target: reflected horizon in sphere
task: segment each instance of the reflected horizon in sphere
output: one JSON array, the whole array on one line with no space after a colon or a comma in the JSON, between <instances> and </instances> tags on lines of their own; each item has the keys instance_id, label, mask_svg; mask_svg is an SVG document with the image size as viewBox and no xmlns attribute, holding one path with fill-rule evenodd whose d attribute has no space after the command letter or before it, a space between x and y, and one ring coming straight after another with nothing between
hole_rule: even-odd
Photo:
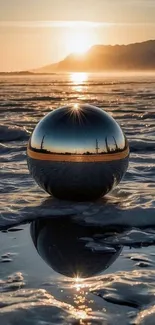
<instances>
[{"instance_id":1,"label":"reflected horizon in sphere","mask_svg":"<svg viewBox=\"0 0 155 325\"><path fill-rule=\"evenodd\" d=\"M79 278L88 278L99 274L108 268L115 261L122 251L122 247L117 245L104 245L100 246L93 242L93 236L99 231L104 233L103 230L97 227L87 226L76 223L69 217L59 217L57 218L43 218L32 222L30 228L31 236L38 253L49 266L55 271L65 276L78 279Z\"/></svg>"},{"instance_id":2,"label":"reflected horizon in sphere","mask_svg":"<svg viewBox=\"0 0 155 325\"><path fill-rule=\"evenodd\" d=\"M128 165L129 149L127 140L122 130L115 120L102 109L89 105L81 105L77 103L73 105L60 108L54 110L45 116L37 125L33 132L28 144L27 154L28 158L28 165L30 172L38 184L46 191L50 194L61 199L78 200L90 200L99 198L109 192L112 188L118 184L126 171Z\"/></svg>"}]
</instances>

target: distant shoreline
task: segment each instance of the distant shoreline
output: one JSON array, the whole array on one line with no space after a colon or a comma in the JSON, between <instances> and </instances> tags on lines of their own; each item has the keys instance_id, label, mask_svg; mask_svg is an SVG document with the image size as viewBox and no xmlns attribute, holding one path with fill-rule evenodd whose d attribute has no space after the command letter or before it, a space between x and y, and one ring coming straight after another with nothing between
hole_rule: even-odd
<instances>
[{"instance_id":1,"label":"distant shoreline","mask_svg":"<svg viewBox=\"0 0 155 325\"><path fill-rule=\"evenodd\" d=\"M0 76L28 76L43 75L55 75L58 73L36 73L25 71L20 71L18 72L0 72Z\"/></svg>"},{"instance_id":2,"label":"distant shoreline","mask_svg":"<svg viewBox=\"0 0 155 325\"><path fill-rule=\"evenodd\" d=\"M127 73L130 74L134 73L147 74L155 73L155 69L145 70L147 69L140 70L137 69L133 70L113 70L89 71L63 71L46 73L42 72L42 73L25 72L24 71L22 72L0 72L0 76L41 76L60 75L64 74L62 75L68 74L77 73L98 74L123 74Z\"/></svg>"}]
</instances>

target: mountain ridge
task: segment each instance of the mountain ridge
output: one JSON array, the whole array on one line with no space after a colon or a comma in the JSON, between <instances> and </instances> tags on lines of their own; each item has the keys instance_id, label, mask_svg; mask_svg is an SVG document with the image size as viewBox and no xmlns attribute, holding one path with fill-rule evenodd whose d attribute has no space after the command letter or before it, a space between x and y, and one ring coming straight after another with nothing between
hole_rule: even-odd
<instances>
[{"instance_id":1,"label":"mountain ridge","mask_svg":"<svg viewBox=\"0 0 155 325\"><path fill-rule=\"evenodd\" d=\"M147 41L124 45L95 45L90 48L84 55L80 55L73 53L69 55L63 60L57 63L42 67L43 68L37 70L41 72L45 71L46 72L82 72L84 71L89 72L93 72L112 71L117 70L121 71L128 70L155 70L155 40L149 40Z\"/></svg>"},{"instance_id":2,"label":"mountain ridge","mask_svg":"<svg viewBox=\"0 0 155 325\"><path fill-rule=\"evenodd\" d=\"M78 72L95 72L132 71L155 71L155 40L146 40L148 41L134 43L125 45L118 45L120 44L112 45L94 45L84 54L78 54L72 53L62 60L56 63L44 66L40 68L26 71L0 72L0 75L18 75L53 74L57 73Z\"/></svg>"}]
</instances>

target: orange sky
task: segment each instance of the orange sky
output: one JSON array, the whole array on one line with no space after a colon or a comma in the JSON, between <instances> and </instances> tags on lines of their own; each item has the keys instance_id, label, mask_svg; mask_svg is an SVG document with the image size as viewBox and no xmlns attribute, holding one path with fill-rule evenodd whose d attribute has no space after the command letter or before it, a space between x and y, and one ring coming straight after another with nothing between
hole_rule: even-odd
<instances>
[{"instance_id":1,"label":"orange sky","mask_svg":"<svg viewBox=\"0 0 155 325\"><path fill-rule=\"evenodd\" d=\"M73 0L29 0L25 1L21 0L0 0L0 41L1 45L0 58L0 71L4 71L23 70L40 67L62 59L71 52L81 52L87 49L94 44L124 44L143 41L149 39L155 39L155 0Z\"/></svg>"}]
</instances>

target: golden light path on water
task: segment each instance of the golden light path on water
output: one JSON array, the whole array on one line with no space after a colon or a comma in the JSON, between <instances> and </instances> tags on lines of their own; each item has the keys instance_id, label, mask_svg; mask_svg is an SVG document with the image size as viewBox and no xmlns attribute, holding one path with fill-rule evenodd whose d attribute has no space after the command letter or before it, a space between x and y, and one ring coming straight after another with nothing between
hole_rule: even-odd
<instances>
[{"instance_id":1,"label":"golden light path on water","mask_svg":"<svg viewBox=\"0 0 155 325\"><path fill-rule=\"evenodd\" d=\"M73 85L76 85L81 84L87 81L88 79L88 73L84 72L75 72L70 74L70 79L73 83Z\"/></svg>"},{"instance_id":2,"label":"golden light path on water","mask_svg":"<svg viewBox=\"0 0 155 325\"><path fill-rule=\"evenodd\" d=\"M87 283L82 279L78 276L73 279L73 284L72 282L71 289L72 289L74 293L73 300L76 307L76 313L75 311L76 317L80 319L80 324L84 324L83 323L82 321L87 319L89 318L89 314L93 311L92 310L89 306L88 308L88 302L86 297L87 297L89 290Z\"/></svg>"},{"instance_id":3,"label":"golden light path on water","mask_svg":"<svg viewBox=\"0 0 155 325\"><path fill-rule=\"evenodd\" d=\"M64 278L64 282L63 286L61 281L61 288L64 289L60 291L65 292L65 295L71 299L66 306L66 303L62 303L62 308L68 307L67 308L69 313L72 318L72 316L80 322L77 324L86 324L84 325L90 324L89 321L93 319L101 319L101 315L94 315L91 307L94 301L90 298L89 294L92 288L93 284L91 280L87 279L79 278L81 277L76 275L72 278Z\"/></svg>"},{"instance_id":4,"label":"golden light path on water","mask_svg":"<svg viewBox=\"0 0 155 325\"><path fill-rule=\"evenodd\" d=\"M78 92L76 93L81 93L80 95L84 96L84 92L83 94L84 88L86 88L89 74L85 72L74 72L69 75L69 78L72 83L72 87L73 91Z\"/></svg>"},{"instance_id":5,"label":"golden light path on water","mask_svg":"<svg viewBox=\"0 0 155 325\"><path fill-rule=\"evenodd\" d=\"M74 318L79 320L79 324L83 325L83 324L87 325L91 323L89 321L93 319L97 321L103 319L103 315L105 318L105 311L99 312L98 309L94 312L94 302L92 294L91 296L91 292L95 287L96 289L96 281L94 282L95 277L91 279L87 278L81 278L79 273L78 275L75 275L72 279L68 279L64 278L64 283L63 288L65 291L69 289L69 296L72 300L72 302L70 301L69 313L74 316ZM62 286L62 281L61 284Z\"/></svg>"}]
</instances>

